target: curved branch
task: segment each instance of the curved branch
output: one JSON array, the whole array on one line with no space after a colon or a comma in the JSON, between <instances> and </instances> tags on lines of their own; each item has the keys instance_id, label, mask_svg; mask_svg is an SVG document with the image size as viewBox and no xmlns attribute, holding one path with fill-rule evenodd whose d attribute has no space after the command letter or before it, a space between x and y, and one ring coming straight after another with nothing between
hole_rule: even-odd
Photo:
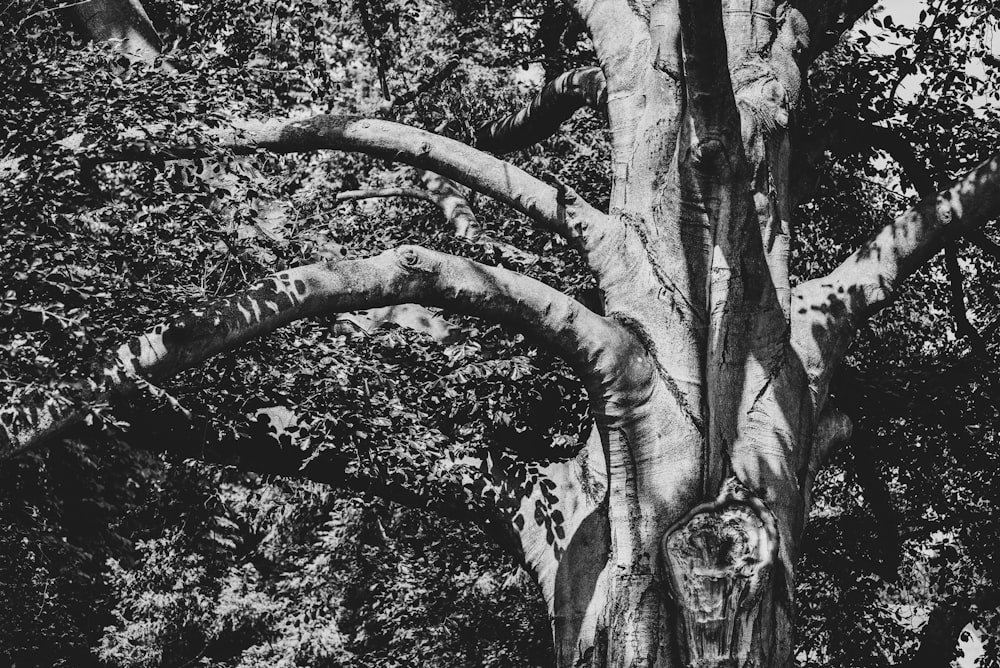
<instances>
[{"instance_id":1,"label":"curved branch","mask_svg":"<svg viewBox=\"0 0 1000 668\"><path fill-rule=\"evenodd\" d=\"M995 258L1000 259L1000 244L987 237L982 230L977 229L966 232L966 239L971 242L983 251L989 254Z\"/></svg>"},{"instance_id":2,"label":"curved branch","mask_svg":"<svg viewBox=\"0 0 1000 668\"><path fill-rule=\"evenodd\" d=\"M891 302L903 281L917 270L949 241L979 227L1000 214L1000 155L995 155L939 193L926 197L895 220L826 277L811 280L797 287L793 299L792 340L813 380L814 391L825 392L830 373L842 357L850 340L860 323Z\"/></svg>"},{"instance_id":3,"label":"curved branch","mask_svg":"<svg viewBox=\"0 0 1000 668\"><path fill-rule=\"evenodd\" d=\"M576 196L565 198L558 190L509 163L457 141L420 129L386 120L330 115L320 115L308 119L245 124L235 128L211 132L211 137L217 145L239 154L250 154L262 149L283 153L311 151L327 149L358 152L384 159L398 161L436 173L506 203L543 226L580 245L595 271L599 263L589 257L593 253L605 252L604 236L614 232L614 226L607 216ZM188 159L204 157L212 153L208 147L186 146L163 148L138 146L94 156L97 161Z\"/></svg>"},{"instance_id":4,"label":"curved branch","mask_svg":"<svg viewBox=\"0 0 1000 668\"><path fill-rule=\"evenodd\" d=\"M310 417L282 406L271 406L260 410L238 429L220 429L216 420L200 416L193 419L182 418L175 412L141 410L142 428L137 445L144 448L270 475L304 478L339 488L372 495L406 507L425 510L459 522L475 524L517 557L521 555L517 536L503 512L489 499L471 493L467 476L453 475L442 468L436 470L433 484L424 484L417 489L389 476L377 475L358 470L357 458L303 430L302 425L310 421ZM443 461L438 466L454 466Z\"/></svg>"},{"instance_id":5,"label":"curved branch","mask_svg":"<svg viewBox=\"0 0 1000 668\"><path fill-rule=\"evenodd\" d=\"M540 142L558 132L560 125L567 120L579 109L585 107L603 110L607 103L607 87L603 71L597 67L586 67L569 71L550 81L539 91L528 105L518 111L483 125L476 131L476 146L481 149L500 154L516 151Z\"/></svg>"},{"instance_id":6,"label":"curved branch","mask_svg":"<svg viewBox=\"0 0 1000 668\"><path fill-rule=\"evenodd\" d=\"M642 366L641 350L624 328L609 319L597 315L566 295L524 275L414 246L404 246L371 258L310 265L275 274L241 293L180 314L120 347L114 360L77 384L75 397L16 395L0 412L0 456L19 451L57 435L86 416L88 407L118 396L134 394L140 387L133 379L150 380L167 377L301 318L409 302L443 307L509 324L549 345L577 371L586 384L596 410L603 413L610 398L641 391L612 374L622 354L636 357L629 364Z\"/></svg>"},{"instance_id":7,"label":"curved branch","mask_svg":"<svg viewBox=\"0 0 1000 668\"><path fill-rule=\"evenodd\" d=\"M960 653L959 642L963 631L967 625L976 621L979 612L1000 608L1000 590L990 588L990 584L985 584L981 590L974 595L941 602L931 610L920 634L920 642L910 660L897 664L891 668L943 668L951 666Z\"/></svg>"}]
</instances>

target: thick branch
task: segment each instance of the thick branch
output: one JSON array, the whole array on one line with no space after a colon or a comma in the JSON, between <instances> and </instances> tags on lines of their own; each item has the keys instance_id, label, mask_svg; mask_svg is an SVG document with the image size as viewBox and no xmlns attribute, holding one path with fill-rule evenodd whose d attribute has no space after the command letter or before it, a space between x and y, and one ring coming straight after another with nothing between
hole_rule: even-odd
<instances>
[{"instance_id":1,"label":"thick branch","mask_svg":"<svg viewBox=\"0 0 1000 668\"><path fill-rule=\"evenodd\" d=\"M558 132L560 125L567 120L580 108L587 107L603 110L607 103L607 92L605 76L599 67L586 67L567 72L547 83L528 105L519 111L481 126L476 132L476 147L499 154L517 151L542 141Z\"/></svg>"},{"instance_id":2,"label":"thick branch","mask_svg":"<svg viewBox=\"0 0 1000 668\"><path fill-rule=\"evenodd\" d=\"M1000 213L1000 156L994 156L941 192L925 198L886 227L828 276L806 282L796 288L793 303L792 340L813 379L814 389L824 393L830 370L839 362L858 325L890 302L903 282L949 241L986 223Z\"/></svg>"},{"instance_id":3,"label":"thick branch","mask_svg":"<svg viewBox=\"0 0 1000 668\"><path fill-rule=\"evenodd\" d=\"M247 124L239 128L214 132L213 138L218 145L240 154L249 154L261 149L284 153L327 149L359 152L383 159L394 160L432 171L506 203L547 228L581 245L585 253L599 252L602 239L613 227L606 216L576 196L567 199L556 189L510 164L460 142L423 130L390 121L328 115L321 115L297 121ZM137 147L97 156L98 161L188 159L208 156L212 152L206 147L184 146L159 149Z\"/></svg>"},{"instance_id":4,"label":"thick branch","mask_svg":"<svg viewBox=\"0 0 1000 668\"><path fill-rule=\"evenodd\" d=\"M622 326L595 314L570 297L524 275L413 246L405 246L368 259L311 265L276 274L242 293L179 315L119 348L116 360L77 385L79 391L72 401L57 396L37 397L17 395L0 412L0 454L9 454L44 441L83 419L89 406L136 390L135 378L156 380L199 364L215 354L232 349L300 318L407 302L444 307L506 323L528 333L558 352L584 378L598 411L607 410L607 398L625 396L634 388L613 386L620 350L637 357L633 364L641 363L640 352Z\"/></svg>"}]
</instances>

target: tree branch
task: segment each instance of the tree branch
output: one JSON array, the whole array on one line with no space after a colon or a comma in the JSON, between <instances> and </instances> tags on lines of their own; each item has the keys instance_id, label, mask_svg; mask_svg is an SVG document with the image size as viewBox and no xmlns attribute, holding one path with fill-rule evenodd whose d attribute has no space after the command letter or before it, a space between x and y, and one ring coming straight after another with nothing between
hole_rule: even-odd
<instances>
[{"instance_id":1,"label":"tree branch","mask_svg":"<svg viewBox=\"0 0 1000 668\"><path fill-rule=\"evenodd\" d=\"M967 339L974 353L980 359L985 361L988 357L985 343L980 334L970 322L967 315L962 274L958 261L956 244L955 240L949 240L945 246L945 261L950 287L949 309L956 324L957 333Z\"/></svg>"},{"instance_id":2,"label":"tree branch","mask_svg":"<svg viewBox=\"0 0 1000 668\"><path fill-rule=\"evenodd\" d=\"M396 187L378 189L343 191L336 196L337 201L355 201L364 199L397 197L419 199L430 202L440 208L447 221L453 225L458 237L474 242L482 235L482 229L466 198L452 181L430 171L422 170L421 179L427 189Z\"/></svg>"},{"instance_id":3,"label":"tree branch","mask_svg":"<svg viewBox=\"0 0 1000 668\"><path fill-rule=\"evenodd\" d=\"M245 124L237 128L214 131L210 136L218 146L240 154L250 154L262 149L282 153L310 151L327 149L359 152L383 159L398 161L431 171L506 203L543 226L578 244L587 256L596 273L599 265L589 256L594 253L610 252L601 247L605 236L615 231L609 218L574 194L570 197L511 164L457 141L417 128L385 120L327 115L321 115L303 120ZM95 155L94 160L101 162L136 160L190 159L208 156L213 152L208 147L184 146L157 148L137 146Z\"/></svg>"},{"instance_id":4,"label":"tree branch","mask_svg":"<svg viewBox=\"0 0 1000 668\"><path fill-rule=\"evenodd\" d=\"M343 191L338 193L336 197L337 201L355 201L367 199L397 197L419 199L437 204L437 202L430 192L416 188L390 187L391 188Z\"/></svg>"},{"instance_id":5,"label":"tree branch","mask_svg":"<svg viewBox=\"0 0 1000 668\"><path fill-rule=\"evenodd\" d=\"M540 142L558 132L560 125L567 120L579 109L587 106L602 111L607 103L607 90L604 74L599 67L586 67L567 72L547 83L528 105L518 111L483 125L476 131L476 146L480 149L500 154L516 151Z\"/></svg>"},{"instance_id":6,"label":"tree branch","mask_svg":"<svg viewBox=\"0 0 1000 668\"><path fill-rule=\"evenodd\" d=\"M520 274L414 246L404 246L371 258L304 266L273 275L244 292L183 313L121 346L114 361L98 367L90 377L77 383L74 398L18 393L0 412L0 455L8 455L53 437L86 417L88 407L137 390L133 378L152 380L167 377L301 318L407 302L444 307L511 325L554 349L578 372L590 391L596 412L612 411L614 397L630 398L636 388L611 373L621 354L637 357L633 364L642 364L641 349L623 327L595 314L565 294Z\"/></svg>"},{"instance_id":7,"label":"tree branch","mask_svg":"<svg viewBox=\"0 0 1000 668\"><path fill-rule=\"evenodd\" d=\"M397 97L384 106L388 109L395 109L406 105L414 101L422 95L439 85L452 74L461 62L458 55L454 54L445 60L441 67L431 75L424 79L413 89Z\"/></svg>"},{"instance_id":8,"label":"tree branch","mask_svg":"<svg viewBox=\"0 0 1000 668\"><path fill-rule=\"evenodd\" d=\"M890 303L902 283L950 240L982 225L1000 213L1000 156L993 156L939 193L926 197L895 220L826 277L810 280L796 288L793 300L792 341L813 381L814 390L824 394L832 370L842 357L850 340L859 324Z\"/></svg>"},{"instance_id":9,"label":"tree branch","mask_svg":"<svg viewBox=\"0 0 1000 668\"><path fill-rule=\"evenodd\" d=\"M509 521L498 508L487 499L475 497L463 484L468 480L456 472L452 478L447 470L438 470L434 486L422 485L422 489L416 490L389 477L365 472L357 458L307 432L286 430L288 426L300 426L310 417L283 406L273 406L259 411L237 429L222 428L212 419L200 416L193 419L179 419L177 414L142 412L142 434L136 439L141 447L269 475L304 478L336 487L375 496L406 507L426 510L460 522L475 524L515 555L520 553L519 541ZM288 415L282 421L274 418L275 409L286 411Z\"/></svg>"},{"instance_id":10,"label":"tree branch","mask_svg":"<svg viewBox=\"0 0 1000 668\"><path fill-rule=\"evenodd\" d=\"M433 172L424 170L421 175L421 180L434 201L441 209L445 216L446 220L454 226L456 235L460 238L475 242L482 236L482 227L471 208L467 199L454 182Z\"/></svg>"},{"instance_id":11,"label":"tree branch","mask_svg":"<svg viewBox=\"0 0 1000 668\"><path fill-rule=\"evenodd\" d=\"M1000 244L987 237L985 233L978 229L967 231L965 238L985 252L991 255L995 258L1000 259Z\"/></svg>"},{"instance_id":12,"label":"tree branch","mask_svg":"<svg viewBox=\"0 0 1000 668\"><path fill-rule=\"evenodd\" d=\"M819 55L834 46L845 32L866 12L876 5L876 0L794 0L791 4L803 14L810 28L810 42L806 51L806 62L811 62Z\"/></svg>"}]
</instances>

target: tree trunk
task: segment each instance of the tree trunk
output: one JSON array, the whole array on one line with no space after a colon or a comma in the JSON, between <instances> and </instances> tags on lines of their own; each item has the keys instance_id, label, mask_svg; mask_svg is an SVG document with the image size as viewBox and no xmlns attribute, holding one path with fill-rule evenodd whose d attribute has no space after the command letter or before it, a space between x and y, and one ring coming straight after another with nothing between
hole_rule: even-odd
<instances>
[{"instance_id":1,"label":"tree trunk","mask_svg":"<svg viewBox=\"0 0 1000 668\"><path fill-rule=\"evenodd\" d=\"M649 41L615 50L594 37L607 77L608 112L614 139L611 215L626 232L614 263L597 268L607 314L632 332L652 359L647 369L625 356L611 374L627 374L641 389L595 408L601 450L590 444L590 458L607 458L607 493L565 512L568 539L562 550L538 548L539 536L521 536L550 606L559 667L784 666L793 663L794 565L808 508L809 487L821 454L848 430L844 419L823 408L805 361L790 339L791 290L787 272L789 231L788 124L799 91L799 69L793 57L807 39L800 13L774 3L729 0L720 16L718 3L657 2L651 8ZM554 490L553 496L575 498L578 479Z\"/></svg>"}]
</instances>

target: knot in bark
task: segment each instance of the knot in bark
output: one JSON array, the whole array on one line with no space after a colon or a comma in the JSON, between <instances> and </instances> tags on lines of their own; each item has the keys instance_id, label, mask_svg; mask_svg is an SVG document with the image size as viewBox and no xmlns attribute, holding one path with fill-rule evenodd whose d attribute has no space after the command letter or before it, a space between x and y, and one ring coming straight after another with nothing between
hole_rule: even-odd
<instances>
[{"instance_id":1,"label":"knot in bark","mask_svg":"<svg viewBox=\"0 0 1000 668\"><path fill-rule=\"evenodd\" d=\"M397 264L406 271L416 271L426 273L432 272L433 268L426 257L422 257L421 249L416 246L404 245L396 249Z\"/></svg>"},{"instance_id":2,"label":"knot in bark","mask_svg":"<svg viewBox=\"0 0 1000 668\"><path fill-rule=\"evenodd\" d=\"M770 593L771 571L777 559L778 537L775 517L765 504L735 478L729 478L715 500L695 507L684 518L665 533L661 546L663 562L671 592L677 603L683 620L681 634L688 656L688 664L694 666L744 666L750 656L767 655L767 650L756 644L767 645L770 639L759 637L754 633L757 620Z\"/></svg>"}]
</instances>

